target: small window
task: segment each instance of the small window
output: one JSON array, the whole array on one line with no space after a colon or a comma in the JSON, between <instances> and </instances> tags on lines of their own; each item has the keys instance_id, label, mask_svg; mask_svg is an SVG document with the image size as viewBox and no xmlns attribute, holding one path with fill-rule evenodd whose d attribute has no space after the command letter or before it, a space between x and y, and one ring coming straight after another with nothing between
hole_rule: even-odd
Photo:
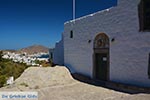
<instances>
[{"instance_id":1,"label":"small window","mask_svg":"<svg viewBox=\"0 0 150 100\"><path fill-rule=\"evenodd\" d=\"M150 80L150 53L149 53L148 66L148 77Z\"/></svg>"},{"instance_id":2,"label":"small window","mask_svg":"<svg viewBox=\"0 0 150 100\"><path fill-rule=\"evenodd\" d=\"M73 38L73 31L71 29L70 34L70 38Z\"/></svg>"},{"instance_id":3,"label":"small window","mask_svg":"<svg viewBox=\"0 0 150 100\"><path fill-rule=\"evenodd\" d=\"M140 27L140 31L150 31L150 0L141 0L140 4L139 5L139 19Z\"/></svg>"}]
</instances>

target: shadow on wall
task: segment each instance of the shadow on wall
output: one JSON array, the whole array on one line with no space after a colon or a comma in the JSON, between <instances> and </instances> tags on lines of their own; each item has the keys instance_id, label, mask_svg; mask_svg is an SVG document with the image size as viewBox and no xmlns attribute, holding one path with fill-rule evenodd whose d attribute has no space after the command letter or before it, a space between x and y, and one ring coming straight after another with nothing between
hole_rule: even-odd
<instances>
[{"instance_id":1,"label":"shadow on wall","mask_svg":"<svg viewBox=\"0 0 150 100\"><path fill-rule=\"evenodd\" d=\"M66 65L66 67L72 75L74 73L76 72L74 68L73 69L72 65L68 64L64 64L65 67Z\"/></svg>"}]
</instances>

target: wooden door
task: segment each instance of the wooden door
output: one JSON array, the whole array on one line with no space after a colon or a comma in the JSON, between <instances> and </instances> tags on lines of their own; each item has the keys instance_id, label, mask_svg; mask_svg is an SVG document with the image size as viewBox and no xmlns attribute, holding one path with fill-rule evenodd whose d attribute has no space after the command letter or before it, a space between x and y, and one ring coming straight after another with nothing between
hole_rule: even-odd
<instances>
[{"instance_id":1,"label":"wooden door","mask_svg":"<svg viewBox=\"0 0 150 100\"><path fill-rule=\"evenodd\" d=\"M97 53L95 54L95 58L96 72L95 70L96 74L96 79L100 80L107 81L108 75L108 71L107 73L108 69L108 57L107 53Z\"/></svg>"}]
</instances>

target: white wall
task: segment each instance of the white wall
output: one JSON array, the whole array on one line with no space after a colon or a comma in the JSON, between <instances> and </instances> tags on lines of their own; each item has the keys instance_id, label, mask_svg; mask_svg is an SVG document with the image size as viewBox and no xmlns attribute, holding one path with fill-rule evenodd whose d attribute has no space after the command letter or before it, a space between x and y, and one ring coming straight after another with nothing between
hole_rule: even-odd
<instances>
[{"instance_id":1,"label":"white wall","mask_svg":"<svg viewBox=\"0 0 150 100\"><path fill-rule=\"evenodd\" d=\"M62 40L57 43L56 43L53 54L53 60L54 64L63 65L64 65L64 57L63 44L63 38Z\"/></svg>"},{"instance_id":2,"label":"white wall","mask_svg":"<svg viewBox=\"0 0 150 100\"><path fill-rule=\"evenodd\" d=\"M75 23L71 21L65 23L64 32L63 34L64 38L64 64L70 68L72 72L76 72L84 74L88 76L93 77L93 45L94 39L97 34L102 32L107 34L108 35L110 39L115 38L115 42L110 42L110 80L113 81L125 83L130 84L145 86L150 86L150 79L148 79L148 55L150 51L150 32L139 32L138 6L140 0L119 0L118 5L117 7L113 7L108 10L101 11L94 14L89 15L76 19ZM73 30L74 34L74 38L70 38L70 31ZM88 40L91 40L91 43L88 43Z\"/></svg>"}]
</instances>

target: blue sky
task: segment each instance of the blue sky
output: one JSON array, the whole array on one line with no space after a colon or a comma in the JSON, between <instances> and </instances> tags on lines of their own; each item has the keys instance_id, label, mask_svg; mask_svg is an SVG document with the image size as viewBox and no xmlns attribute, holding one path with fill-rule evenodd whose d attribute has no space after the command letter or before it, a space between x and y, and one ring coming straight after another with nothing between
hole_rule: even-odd
<instances>
[{"instance_id":1,"label":"blue sky","mask_svg":"<svg viewBox=\"0 0 150 100\"><path fill-rule=\"evenodd\" d=\"M72 19L72 0L0 0L0 49L19 49L28 46L36 44L43 45L49 47L54 47L56 41L59 41L61 38L61 33L63 32L63 28L64 22L65 22ZM114 6L117 4L117 0L76 0L76 18L107 8Z\"/></svg>"}]
</instances>

